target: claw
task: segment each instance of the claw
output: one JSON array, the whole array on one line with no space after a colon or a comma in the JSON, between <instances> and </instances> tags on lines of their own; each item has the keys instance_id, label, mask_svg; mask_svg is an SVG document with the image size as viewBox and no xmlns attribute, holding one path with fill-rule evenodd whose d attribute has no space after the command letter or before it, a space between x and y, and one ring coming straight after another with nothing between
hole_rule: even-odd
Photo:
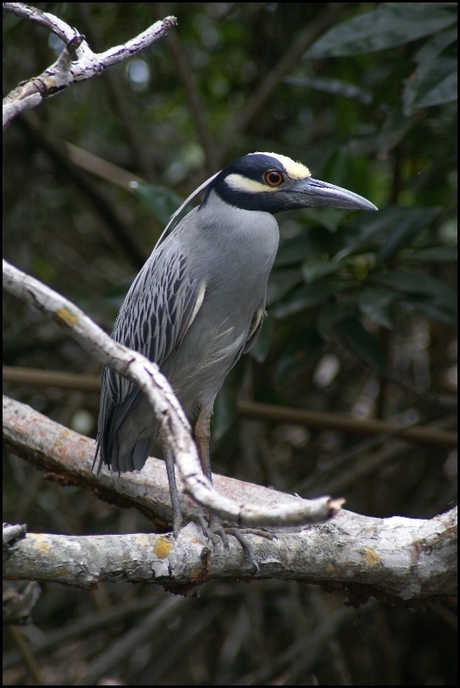
<instances>
[{"instance_id":1,"label":"claw","mask_svg":"<svg viewBox=\"0 0 460 688\"><path fill-rule=\"evenodd\" d=\"M253 574L260 572L260 567L255 556L252 546L248 539L243 534L240 529L236 528L226 527L225 532L233 536L239 541L243 548L250 562L254 569Z\"/></svg>"}]
</instances>

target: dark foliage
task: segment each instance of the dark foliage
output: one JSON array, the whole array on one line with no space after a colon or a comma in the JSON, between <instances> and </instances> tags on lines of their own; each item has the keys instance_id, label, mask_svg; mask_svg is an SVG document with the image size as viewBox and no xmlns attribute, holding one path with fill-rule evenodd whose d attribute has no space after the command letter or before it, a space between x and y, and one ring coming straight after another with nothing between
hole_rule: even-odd
<instances>
[{"instance_id":1,"label":"dark foliage","mask_svg":"<svg viewBox=\"0 0 460 688\"><path fill-rule=\"evenodd\" d=\"M310 166L313 176L354 190L380 206L376 215L323 209L295 212L279 217L282 241L269 289L269 316L256 348L235 367L219 397L214 418L213 470L306 496L329 493L346 497L348 509L371 515L429 518L451 507L455 497L456 455L442 446L412 444L390 437L367 438L341 432L235 418L236 394L255 401L452 429L456 415L451 402L456 389L455 288L456 266L456 10L452 4L211 3L207 4L52 3L39 5L84 33L93 50L102 51L127 40L170 13L178 16L179 28L132 61L65 91L11 124L5 135L5 258L72 299L109 331L126 290L177 203L222 165L247 152L265 150L286 154ZM456 683L453 613L446 601L413 610L373 602L357 611L344 605L347 595L280 581L207 585L199 599L183 599L157 622L151 616L172 598L158 589L113 585L90 595L48 584L25 631L33 647L44 644L37 658L43 683L212 684L234 683L448 685ZM31 532L89 533L149 531L152 525L135 511L120 511L75 488L61 488L13 455L5 461L5 521L27 524ZM99 375L99 365L51 321L9 297L5 298L4 364ZM4 19L4 93L52 64L61 46L44 29L6 12ZM81 433L95 436L98 395L11 385L6 392ZM134 192L72 162L68 142L146 180ZM5 644L5 683L24 684L27 670L7 633ZM131 648L130 633L143 627L145 631ZM120 642L115 658L106 653Z\"/></svg>"}]
</instances>

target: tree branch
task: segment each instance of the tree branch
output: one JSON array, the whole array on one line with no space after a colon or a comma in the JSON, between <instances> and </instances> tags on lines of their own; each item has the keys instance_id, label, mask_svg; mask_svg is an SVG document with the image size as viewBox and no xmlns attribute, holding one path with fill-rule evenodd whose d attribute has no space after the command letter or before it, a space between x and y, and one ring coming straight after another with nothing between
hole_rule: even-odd
<instances>
[{"instance_id":1,"label":"tree branch","mask_svg":"<svg viewBox=\"0 0 460 688\"><path fill-rule=\"evenodd\" d=\"M3 127L7 125L18 112L18 101L27 100L19 107L23 110L34 107L45 98L58 92L77 82L84 81L98 75L110 66L122 62L145 49L168 33L178 23L174 15L157 22L136 37L129 40L123 45L113 47L103 53L95 53L89 48L84 36L53 15L21 3L3 3L4 9L46 27L61 38L66 45L56 62L39 75L19 84L4 100L3 113ZM39 97L29 98L36 93Z\"/></svg>"},{"instance_id":2,"label":"tree branch","mask_svg":"<svg viewBox=\"0 0 460 688\"><path fill-rule=\"evenodd\" d=\"M280 578L345 587L357 585L356 595L390 596L405 600L418 600L428 597L454 594L456 587L456 510L428 520L395 517L386 519L366 517L342 510L331 523L313 527L276 529L274 540L247 533L260 567L257 578ZM197 524L191 523L181 531L176 541L171 534L148 534L87 537L74 537L37 534L28 536L8 549L5 577L54 581L89 589L101 581L128 580L132 582L156 582L170 589L185 588L215 579L233 579L237 570L239 578L254 578L253 569L236 540L231 537L229 551L219 544L211 552ZM94 441L67 429L17 401L4 398L4 442L6 447L32 463L62 484L80 485L93 490L97 495L122 507L134 506L158 525L164 526L172 520L167 479L164 462L150 457L141 473L124 474L117 479L105 469L99 476L92 472ZM216 487L224 498L240 502L251 501L264 507L282 502L296 504L297 497L215 474ZM182 495L182 504L188 509L197 508Z\"/></svg>"},{"instance_id":3,"label":"tree branch","mask_svg":"<svg viewBox=\"0 0 460 688\"><path fill-rule=\"evenodd\" d=\"M216 158L214 145L208 121L206 115L206 109L198 90L195 84L190 64L184 52L180 39L176 33L170 33L166 38L166 42L169 47L172 57L177 69L178 75L188 99L189 106L195 122L197 133L206 156L206 167L209 175L214 174L219 168L219 164ZM152 4L153 12L158 16L163 10L162 5Z\"/></svg>"}]
</instances>

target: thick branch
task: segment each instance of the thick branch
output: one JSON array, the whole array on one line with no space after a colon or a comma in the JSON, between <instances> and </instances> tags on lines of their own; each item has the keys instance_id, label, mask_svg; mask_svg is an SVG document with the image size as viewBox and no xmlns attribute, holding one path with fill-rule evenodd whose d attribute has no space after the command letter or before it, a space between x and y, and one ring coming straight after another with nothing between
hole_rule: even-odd
<instances>
[{"instance_id":1,"label":"thick branch","mask_svg":"<svg viewBox=\"0 0 460 688\"><path fill-rule=\"evenodd\" d=\"M306 582L320 582L347 587L356 585L367 586L363 593L397 597L405 600L453 594L456 588L456 511L429 520L402 518L377 519L350 513L342 510L332 522L321 526L291 529L277 529L275 540L247 534L261 568L256 577L265 578L278 577ZM177 540L170 535L145 534L124 536L77 537L30 535L9 550L5 571L5 577L55 581L88 588L102 581L122 580L155 582L170 588L193 585L214 579L233 579L235 575L253 578L253 569L238 543L231 536L229 551L218 544L211 552L200 531L193 523L182 530ZM123 474L119 480L105 470L98 477L91 471L95 442L65 428L19 402L4 398L4 442L7 448L23 457L62 483L84 486L122 507L135 506L160 526L170 523L172 517L164 462L150 457L142 472ZM251 501L263 506L279 503L297 503L296 497L215 474L214 481L220 494L239 502ZM194 505L182 495L183 506L193 509Z\"/></svg>"}]
</instances>

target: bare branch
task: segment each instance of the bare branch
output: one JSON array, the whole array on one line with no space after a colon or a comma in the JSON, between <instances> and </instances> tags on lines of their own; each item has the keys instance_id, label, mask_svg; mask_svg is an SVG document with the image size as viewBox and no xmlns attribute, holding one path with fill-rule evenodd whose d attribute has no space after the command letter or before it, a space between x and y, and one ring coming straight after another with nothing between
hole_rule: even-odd
<instances>
[{"instance_id":1,"label":"bare branch","mask_svg":"<svg viewBox=\"0 0 460 688\"><path fill-rule=\"evenodd\" d=\"M196 448L191 438L190 425L166 378L160 373L158 366L136 352L132 351L116 342L103 332L94 322L72 303L37 280L20 271L4 261L4 286L6 290L49 315L62 327L66 329L87 350L105 365L109 366L141 388L149 400L168 442L184 483L185 489L196 501L224 519L229 519L240 525L288 526L324 521L335 515L343 502L324 497L309 501L298 498L295 504L274 504L266 509L250 504L240 504L217 493L211 484L202 473Z\"/></svg>"},{"instance_id":2,"label":"bare branch","mask_svg":"<svg viewBox=\"0 0 460 688\"><path fill-rule=\"evenodd\" d=\"M75 34L75 30L70 27L64 22L54 15L44 12L38 8L21 3L14 3L2 2L3 9L11 12L17 16L31 20L31 21L48 29L59 37L65 43L69 42Z\"/></svg>"},{"instance_id":3,"label":"bare branch","mask_svg":"<svg viewBox=\"0 0 460 688\"><path fill-rule=\"evenodd\" d=\"M145 133L139 128L137 119L133 115L130 90L126 89L119 76L114 70L107 70L104 76L110 102L116 113L123 133L132 150L135 165L151 183L157 178L152 152L145 144ZM100 49L101 41L95 22L91 18L91 5L87 3L75 3L75 9L89 43L95 51ZM163 13L158 19L162 21Z\"/></svg>"},{"instance_id":4,"label":"bare branch","mask_svg":"<svg viewBox=\"0 0 460 688\"><path fill-rule=\"evenodd\" d=\"M14 101L8 104L8 107L3 107L3 128L13 119L18 115L27 110L38 106L42 101L42 95L39 93L33 93L24 97L20 100Z\"/></svg>"},{"instance_id":5,"label":"bare branch","mask_svg":"<svg viewBox=\"0 0 460 688\"><path fill-rule=\"evenodd\" d=\"M332 522L321 526L290 529L278 528L274 540L247 533L261 569L257 576L263 578L278 577L306 582L332 582L347 587L352 584L371 586L367 593L394 596L407 600L454 593L456 582L456 511L429 520L402 518L380 519L362 516L342 510ZM100 536L96 538L31 535L8 551L6 577L57 581L87 588L101 581L125 580L155 582L171 588L224 578L233 579L236 569L239 576L253 578L254 570L238 544L231 536L229 551L218 545L211 552L196 524L189 524L176 539L169 535ZM5 398L4 403L4 445L63 483L85 486L122 507L134 506L158 525L166 525L172 518L165 463L151 457L141 472L123 474L118 481L105 469L98 477L91 471L95 442L67 429L17 401ZM213 475L219 494L240 503L250 501L266 507L278 503L298 503L294 496L222 476ZM192 511L194 504L181 495L182 505Z\"/></svg>"},{"instance_id":6,"label":"bare branch","mask_svg":"<svg viewBox=\"0 0 460 688\"><path fill-rule=\"evenodd\" d=\"M155 23L143 32L122 45L113 47L106 51L98 54L93 52L89 47L83 36L55 16L20 3L4 3L3 8L20 16L25 17L51 30L67 44L58 59L41 74L22 83L4 99L3 121L5 127L17 113L17 101L21 101L31 95L40 94L41 99L54 94L77 82L84 81L100 74L108 67L123 61L137 54L168 33L177 24L177 20L173 15ZM33 101L28 99L28 107L32 107L32 103L38 104L38 98Z\"/></svg>"},{"instance_id":7,"label":"bare branch","mask_svg":"<svg viewBox=\"0 0 460 688\"><path fill-rule=\"evenodd\" d=\"M334 583L337 587L366 586L368 595L389 596L405 600L418 600L436 596L447 596L456 594L456 510L430 520L399 518L382 519L368 518L343 511L332 524L278 532L273 540L247 534L261 568L256 574L242 548L232 544L227 551L220 543L211 552L196 524L191 523L182 529L177 539L171 534L143 534L91 536L66 536L50 534L30 534L7 550L4 567L4 578L56 582L89 590L104 582L156 583L171 589L193 586L214 580L233 580L237 570L239 579L262 579L279 578L307 583Z\"/></svg>"}]
</instances>

